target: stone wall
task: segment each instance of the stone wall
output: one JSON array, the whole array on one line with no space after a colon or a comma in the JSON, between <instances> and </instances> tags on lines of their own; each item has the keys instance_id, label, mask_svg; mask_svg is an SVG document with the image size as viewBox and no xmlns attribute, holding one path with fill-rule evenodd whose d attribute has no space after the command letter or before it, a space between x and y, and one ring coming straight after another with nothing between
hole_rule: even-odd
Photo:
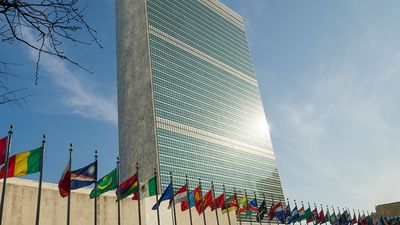
<instances>
[{"instance_id":1,"label":"stone wall","mask_svg":"<svg viewBox=\"0 0 400 225\"><path fill-rule=\"evenodd\" d=\"M38 185L38 181L33 181L15 178L8 178L7 185L3 221L3 225L34 225L36 210ZM43 183L40 225L61 225L66 224L67 208L67 198L61 198L59 194L57 184ZM94 224L94 201L89 198L90 189L84 188L72 192L71 198L71 225L87 225ZM117 205L113 190L101 196L98 200L98 225L117 225ZM137 202L128 198L121 201L121 225L134 225L138 224L138 216ZM151 197L141 201L142 217L142 225L157 225L157 212L150 209L155 202L155 198ZM173 225L172 220L172 214L168 207L168 201L164 201L160 208L161 225ZM189 225L189 211L182 212L177 204L177 225ZM206 214L207 225L217 225L215 213L207 209ZM192 212L194 225L203 225L203 217L199 215L193 208ZM218 210L220 225L228 225L228 221L227 214L223 214ZM235 217L234 213L230 213L231 221L231 225L236 225Z\"/></svg>"}]
</instances>

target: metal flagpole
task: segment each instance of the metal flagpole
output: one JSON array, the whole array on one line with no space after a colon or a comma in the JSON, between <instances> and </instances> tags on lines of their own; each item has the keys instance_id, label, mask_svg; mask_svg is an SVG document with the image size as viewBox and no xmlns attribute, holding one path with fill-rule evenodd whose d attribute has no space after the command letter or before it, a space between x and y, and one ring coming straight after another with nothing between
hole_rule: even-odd
<instances>
[{"instance_id":1,"label":"metal flagpole","mask_svg":"<svg viewBox=\"0 0 400 225\"><path fill-rule=\"evenodd\" d=\"M235 193L238 205L238 209L236 210L235 215L238 211L239 213L238 217L239 219L239 225L242 225L241 217L240 212L240 205L238 201L238 198L235 186L234 188L234 193Z\"/></svg>"},{"instance_id":2,"label":"metal flagpole","mask_svg":"<svg viewBox=\"0 0 400 225\"><path fill-rule=\"evenodd\" d=\"M258 205L256 196L256 192L254 190L254 197L256 200L256 204L258 210ZM253 213L252 212L252 214L253 214ZM251 216L252 216L252 215L251 214Z\"/></svg>"},{"instance_id":3,"label":"metal flagpole","mask_svg":"<svg viewBox=\"0 0 400 225\"><path fill-rule=\"evenodd\" d=\"M270 221L268 217L268 224L271 225L271 219ZM264 200L265 201L265 196L263 192L263 196ZM274 204L274 202L271 203ZM268 203L266 202L264 203ZM264 204L266 205L267 205L267 204ZM295 200L295 202L296 202L296 201ZM293 224L294 224L294 223L293 222Z\"/></svg>"},{"instance_id":4,"label":"metal flagpole","mask_svg":"<svg viewBox=\"0 0 400 225\"><path fill-rule=\"evenodd\" d=\"M226 193L225 186L223 183L223 192L225 200L225 210L227 210L228 224L231 225L230 215L229 214L229 210L228 206L226 202Z\"/></svg>"},{"instance_id":5,"label":"metal flagpole","mask_svg":"<svg viewBox=\"0 0 400 225\"><path fill-rule=\"evenodd\" d=\"M139 215L138 217L139 221L139 225L141 225L141 207L140 200L141 202L140 194L140 190L138 193L138 211ZM136 166L137 180L138 184L140 183L139 180L139 166L138 162L136 162Z\"/></svg>"},{"instance_id":6,"label":"metal flagpole","mask_svg":"<svg viewBox=\"0 0 400 225\"><path fill-rule=\"evenodd\" d=\"M40 168L38 193L37 205L36 214L36 220L35 224L38 225L39 225L40 215L41 197L42 186L43 170L43 162L45 147L45 141L46 137L44 134L42 137L42 146L40 160Z\"/></svg>"},{"instance_id":7,"label":"metal flagpole","mask_svg":"<svg viewBox=\"0 0 400 225\"><path fill-rule=\"evenodd\" d=\"M158 202L158 179L157 172L157 168L154 168L154 172L156 185L156 202ZM157 207L157 221L158 223L156 224L160 225L160 218L159 211L159 207Z\"/></svg>"},{"instance_id":8,"label":"metal flagpole","mask_svg":"<svg viewBox=\"0 0 400 225\"><path fill-rule=\"evenodd\" d=\"M68 191L70 191L68 195L67 204L67 225L70 225L70 214L71 198L71 190ZM70 143L69 152L69 167L68 169L70 173L72 169L72 155L73 147L72 143Z\"/></svg>"},{"instance_id":9,"label":"metal flagpole","mask_svg":"<svg viewBox=\"0 0 400 225\"><path fill-rule=\"evenodd\" d=\"M205 214L204 211L205 211L204 208L204 201L202 191L201 179L199 179L199 183L200 193L201 203L203 218L204 225L207 225L206 220Z\"/></svg>"},{"instance_id":10,"label":"metal flagpole","mask_svg":"<svg viewBox=\"0 0 400 225\"><path fill-rule=\"evenodd\" d=\"M173 194L172 200L173 206L172 204L173 213L174 221L174 225L177 225L176 215L175 206L175 197ZM173 179L172 172L170 172L170 180L173 188L174 185L173 184Z\"/></svg>"},{"instance_id":11,"label":"metal flagpole","mask_svg":"<svg viewBox=\"0 0 400 225\"><path fill-rule=\"evenodd\" d=\"M6 155L4 168L3 183L2 193L1 197L0 210L0 225L2 225L2 221L4 204L6 187L7 176L8 174L8 169L9 157L11 146L11 142L13 131L11 130L15 127L12 125L10 125L9 128L8 136L7 140Z\"/></svg>"},{"instance_id":12,"label":"metal flagpole","mask_svg":"<svg viewBox=\"0 0 400 225\"><path fill-rule=\"evenodd\" d=\"M95 150L95 156L96 172L95 184L94 193L95 197L94 198L94 225L97 225L97 186L98 174L97 176L98 172L98 152L99 151Z\"/></svg>"},{"instance_id":13,"label":"metal flagpole","mask_svg":"<svg viewBox=\"0 0 400 225\"><path fill-rule=\"evenodd\" d=\"M118 225L122 224L121 223L120 205L120 203L119 196L117 196L117 210L118 210L117 214L118 218L117 217L118 221ZM119 187L120 183L120 160L118 156L117 159L117 177L118 175L117 180L117 187Z\"/></svg>"},{"instance_id":14,"label":"metal flagpole","mask_svg":"<svg viewBox=\"0 0 400 225\"><path fill-rule=\"evenodd\" d=\"M214 185L212 180L211 182L212 192L213 204L215 212L216 217L217 225L219 225L218 210L216 209L215 194Z\"/></svg>"},{"instance_id":15,"label":"metal flagpole","mask_svg":"<svg viewBox=\"0 0 400 225\"><path fill-rule=\"evenodd\" d=\"M246 208L247 206L246 211L246 215L247 217L248 203L249 205L248 201L246 189L244 189L246 200ZM249 219L250 217L250 225L252 225L252 219L250 214Z\"/></svg>"},{"instance_id":16,"label":"metal flagpole","mask_svg":"<svg viewBox=\"0 0 400 225\"><path fill-rule=\"evenodd\" d=\"M188 176L186 174L185 178L186 176L186 183L187 195L187 199L188 203L189 211L190 225L191 225L193 224L192 219L192 214L190 205L189 190L188 180Z\"/></svg>"}]
</instances>

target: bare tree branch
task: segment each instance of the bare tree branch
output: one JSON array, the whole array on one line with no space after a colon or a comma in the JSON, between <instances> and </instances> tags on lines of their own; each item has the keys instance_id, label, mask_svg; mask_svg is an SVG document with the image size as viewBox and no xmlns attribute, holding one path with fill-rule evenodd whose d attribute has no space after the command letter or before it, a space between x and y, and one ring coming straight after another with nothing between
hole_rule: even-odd
<instances>
[{"instance_id":1,"label":"bare tree branch","mask_svg":"<svg viewBox=\"0 0 400 225\"><path fill-rule=\"evenodd\" d=\"M101 42L97 37L96 31L88 25L84 18L83 14L87 6L80 4L79 0L0 0L0 37L3 43L13 44L20 43L37 52L34 80L36 86L39 81L40 60L43 54L47 54L69 62L81 68L90 73L90 71L68 56L62 50L62 46L64 42L72 42L80 44L89 45L94 44L102 48ZM11 101L13 95L15 100L15 94L21 90L14 92L9 92L4 82L5 79L12 74L6 63L0 63L0 87L7 91L0 95L0 105ZM74 36L79 31L84 31L89 37L86 41Z\"/></svg>"}]
</instances>

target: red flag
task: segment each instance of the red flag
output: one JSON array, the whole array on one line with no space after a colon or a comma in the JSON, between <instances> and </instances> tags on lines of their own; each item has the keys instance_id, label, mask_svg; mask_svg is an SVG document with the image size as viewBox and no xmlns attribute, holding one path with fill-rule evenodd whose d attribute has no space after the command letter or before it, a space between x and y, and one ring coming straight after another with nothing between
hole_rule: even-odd
<instances>
[{"instance_id":1,"label":"red flag","mask_svg":"<svg viewBox=\"0 0 400 225\"><path fill-rule=\"evenodd\" d=\"M8 136L5 137L0 139L0 164L4 164L6 160L6 149L8 138Z\"/></svg>"},{"instance_id":2,"label":"red flag","mask_svg":"<svg viewBox=\"0 0 400 225\"><path fill-rule=\"evenodd\" d=\"M204 210L208 207L212 207L213 205L212 190L210 190L204 195L203 200L203 206L204 204L203 210Z\"/></svg>"},{"instance_id":3,"label":"red flag","mask_svg":"<svg viewBox=\"0 0 400 225\"><path fill-rule=\"evenodd\" d=\"M319 217L319 221L320 223L324 223L325 219L325 217L323 209L321 207L321 210L318 217Z\"/></svg>"},{"instance_id":4,"label":"red flag","mask_svg":"<svg viewBox=\"0 0 400 225\"><path fill-rule=\"evenodd\" d=\"M214 205L211 206L212 210L220 208L223 208L225 205L225 196L226 195L222 194L214 200L215 207L214 209Z\"/></svg>"},{"instance_id":5,"label":"red flag","mask_svg":"<svg viewBox=\"0 0 400 225\"><path fill-rule=\"evenodd\" d=\"M69 161L66 166L63 172L59 182L58 185L60 195L64 198L64 197L68 196L70 192L70 188L71 172L69 169L70 167L70 161Z\"/></svg>"},{"instance_id":6,"label":"red flag","mask_svg":"<svg viewBox=\"0 0 400 225\"><path fill-rule=\"evenodd\" d=\"M175 204L178 204L182 202L187 201L188 196L187 195L187 186L185 183L174 195L174 199ZM168 208L171 208L172 206L173 200L171 199L170 199Z\"/></svg>"},{"instance_id":7,"label":"red flag","mask_svg":"<svg viewBox=\"0 0 400 225\"><path fill-rule=\"evenodd\" d=\"M357 218L355 214L355 212L353 216L352 223L353 225L356 224L357 224Z\"/></svg>"}]
</instances>

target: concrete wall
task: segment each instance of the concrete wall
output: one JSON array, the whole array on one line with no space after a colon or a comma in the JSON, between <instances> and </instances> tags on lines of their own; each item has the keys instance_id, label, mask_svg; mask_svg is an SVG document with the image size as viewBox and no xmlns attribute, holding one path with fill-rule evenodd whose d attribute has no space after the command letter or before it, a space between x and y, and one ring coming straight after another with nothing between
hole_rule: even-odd
<instances>
[{"instance_id":1,"label":"concrete wall","mask_svg":"<svg viewBox=\"0 0 400 225\"><path fill-rule=\"evenodd\" d=\"M7 182L6 196L4 210L3 225L34 225L36 211L38 183L33 181L15 178L9 178ZM40 225L61 225L66 224L67 202L67 198L61 198L59 194L57 184L43 183ZM71 198L71 225L87 225L94 224L94 201L89 199L90 189L85 188L73 191ZM101 196L98 201L98 225L117 225L117 204L115 200L114 190ZM121 213L122 225L134 225L138 224L137 202L128 198L121 201ZM142 225L157 225L157 212L150 209L155 202L155 198L148 198L141 201L142 217ZM173 225L171 210L167 210L168 201L165 201L160 207L160 211L161 225ZM189 225L189 211L181 212L177 204L177 225ZM215 213L207 209L206 212L207 225L217 225ZM203 225L203 217L197 214L193 207L193 225ZM223 214L219 211L220 225L228 225L227 214ZM235 217L234 213L231 213L231 224L236 225Z\"/></svg>"},{"instance_id":2,"label":"concrete wall","mask_svg":"<svg viewBox=\"0 0 400 225\"><path fill-rule=\"evenodd\" d=\"M141 170L141 179L146 180L153 176L153 171L157 166L158 159L156 149L155 122L150 58L148 38L148 30L146 6L146 0L115 0L116 7L117 73L118 97L118 112L119 148L121 167L121 180L125 180L135 172L135 163L139 161Z\"/></svg>"}]
</instances>

